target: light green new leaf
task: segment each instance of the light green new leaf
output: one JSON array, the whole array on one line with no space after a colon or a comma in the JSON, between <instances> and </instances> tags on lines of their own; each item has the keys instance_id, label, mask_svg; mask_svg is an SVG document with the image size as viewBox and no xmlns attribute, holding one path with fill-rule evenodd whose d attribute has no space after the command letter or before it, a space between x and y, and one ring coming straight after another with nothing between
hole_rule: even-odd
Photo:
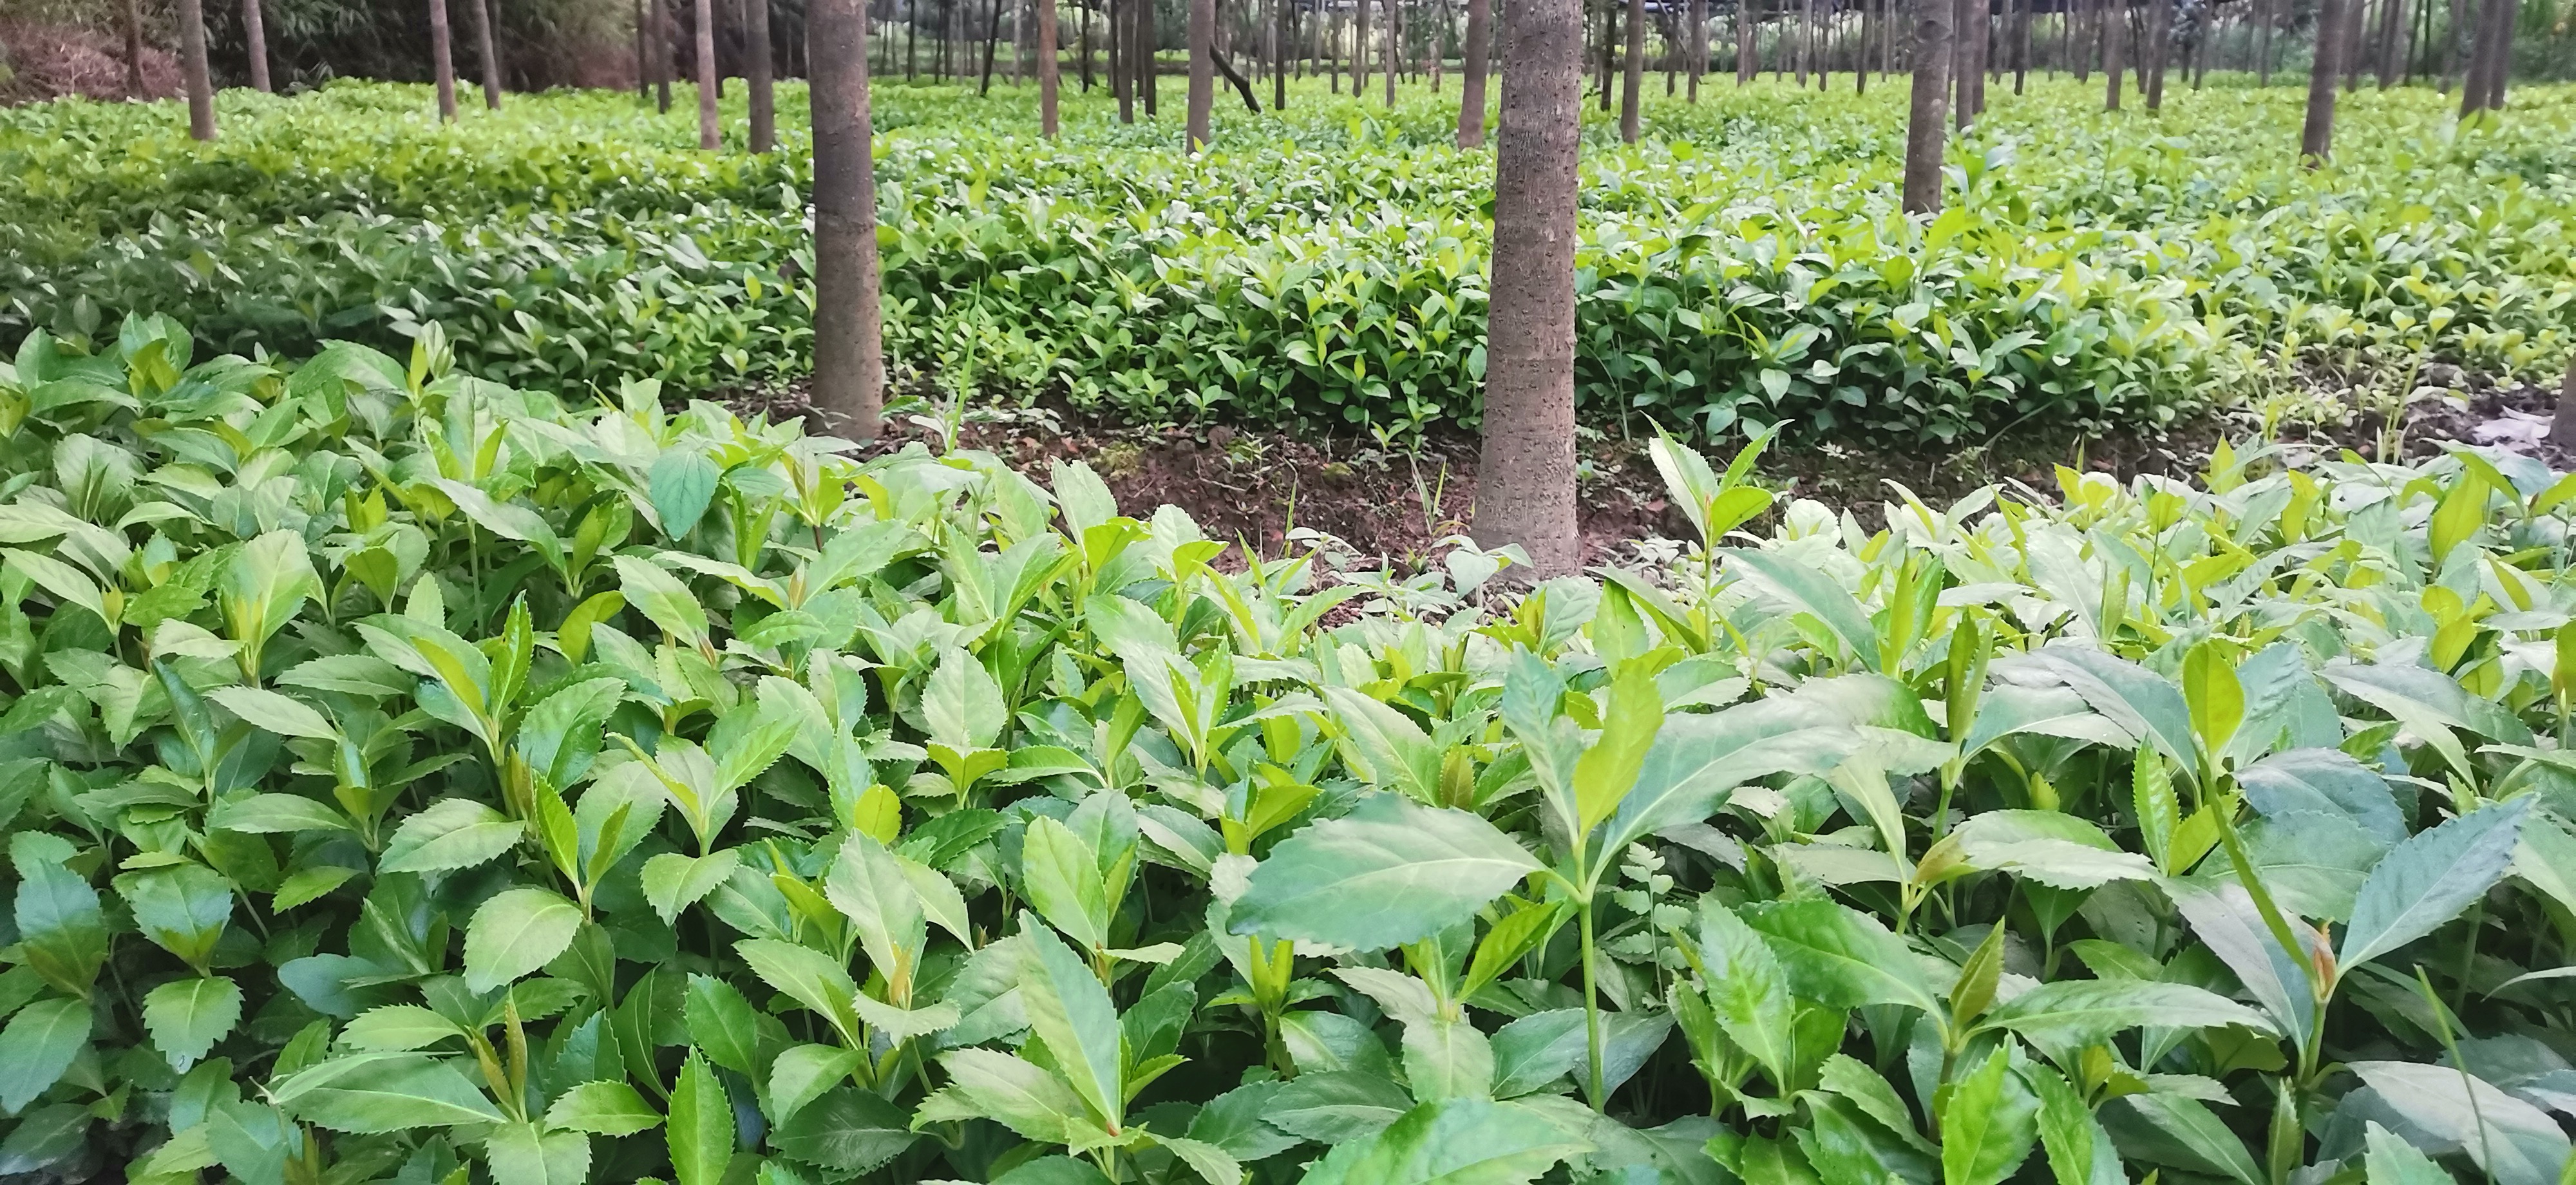
<instances>
[{"instance_id":1,"label":"light green new leaf","mask_svg":"<svg viewBox=\"0 0 2576 1185\"><path fill-rule=\"evenodd\" d=\"M661 853L646 860L639 878L647 901L666 923L674 922L680 912L701 899L731 878L740 862L739 849L721 849L703 857L693 857L678 853Z\"/></svg>"},{"instance_id":2,"label":"light green new leaf","mask_svg":"<svg viewBox=\"0 0 2576 1185\"><path fill-rule=\"evenodd\" d=\"M447 797L406 818L386 845L380 869L382 873L423 873L449 871L480 865L510 850L524 835L526 824L507 818L483 803L460 797Z\"/></svg>"},{"instance_id":3,"label":"light green new leaf","mask_svg":"<svg viewBox=\"0 0 2576 1185\"><path fill-rule=\"evenodd\" d=\"M545 1114L548 1126L600 1135L623 1136L650 1129L662 1123L662 1116L649 1105L633 1087L624 1082L594 1081L575 1085L556 1098Z\"/></svg>"},{"instance_id":4,"label":"light green new leaf","mask_svg":"<svg viewBox=\"0 0 2576 1185\"><path fill-rule=\"evenodd\" d=\"M454 1021L431 1009L417 1005L388 1005L369 1010L350 1021L341 1033L341 1041L353 1048L382 1051L407 1051L420 1049L449 1038L464 1036L465 1030Z\"/></svg>"},{"instance_id":5,"label":"light green new leaf","mask_svg":"<svg viewBox=\"0 0 2576 1185\"><path fill-rule=\"evenodd\" d=\"M782 1051L772 1064L769 1079L769 1110L781 1124L792 1118L798 1110L846 1080L866 1062L858 1051L816 1044L800 1044Z\"/></svg>"},{"instance_id":6,"label":"light green new leaf","mask_svg":"<svg viewBox=\"0 0 2576 1185\"><path fill-rule=\"evenodd\" d=\"M1087 950L1098 950L1108 945L1109 897L1096 855L1081 837L1053 818L1041 815L1030 819L1026 831L1020 868L1022 893L1043 918Z\"/></svg>"},{"instance_id":7,"label":"light green new leaf","mask_svg":"<svg viewBox=\"0 0 2576 1185\"><path fill-rule=\"evenodd\" d=\"M621 590L627 602L670 636L695 647L706 644L709 622L703 607L687 585L657 565L637 557L620 555L613 562L621 581Z\"/></svg>"},{"instance_id":8,"label":"light green new leaf","mask_svg":"<svg viewBox=\"0 0 2576 1185\"><path fill-rule=\"evenodd\" d=\"M355 831L348 817L327 804L297 794L266 792L230 796L216 803L206 816L208 828L251 834L282 834L312 831Z\"/></svg>"},{"instance_id":9,"label":"light green new leaf","mask_svg":"<svg viewBox=\"0 0 2576 1185\"><path fill-rule=\"evenodd\" d=\"M1437 803L1442 753L1427 734L1402 711L1349 687L1326 687L1321 690L1337 724L1336 744L1354 771L1373 784L1425 804Z\"/></svg>"},{"instance_id":10,"label":"light green new leaf","mask_svg":"<svg viewBox=\"0 0 2576 1185\"><path fill-rule=\"evenodd\" d=\"M2375 1122L2367 1124L2365 1139L2364 1170L2369 1185L2457 1185L2457 1179L2421 1151Z\"/></svg>"},{"instance_id":11,"label":"light green new leaf","mask_svg":"<svg viewBox=\"0 0 2576 1185\"><path fill-rule=\"evenodd\" d=\"M571 943L583 920L581 908L551 890L523 885L497 894L477 909L468 926L464 950L465 982L470 991L487 992L535 972L563 952Z\"/></svg>"},{"instance_id":12,"label":"light green new leaf","mask_svg":"<svg viewBox=\"0 0 2576 1185\"><path fill-rule=\"evenodd\" d=\"M704 1058L693 1050L687 1057L670 1098L670 1111L666 1133L668 1150L676 1185L720 1185L735 1151L735 1124L729 1097Z\"/></svg>"},{"instance_id":13,"label":"light green new leaf","mask_svg":"<svg viewBox=\"0 0 2576 1185\"><path fill-rule=\"evenodd\" d=\"M993 746L1006 723L1006 708L998 685L975 657L964 650L953 647L943 651L921 693L921 707L931 740L961 752Z\"/></svg>"},{"instance_id":14,"label":"light green new leaf","mask_svg":"<svg viewBox=\"0 0 2576 1185\"><path fill-rule=\"evenodd\" d=\"M1998 1047L1983 1063L1953 1080L1940 1116L1942 1185L1996 1185L2014 1172L2029 1155L2039 1136L2040 1102L2012 1067L2011 1047Z\"/></svg>"},{"instance_id":15,"label":"light green new leaf","mask_svg":"<svg viewBox=\"0 0 2576 1185\"><path fill-rule=\"evenodd\" d=\"M1384 949L1415 941L1465 920L1541 865L1536 858L1486 820L1460 810L1427 808L1396 794L1368 796L1346 817L1316 822L1278 844L1251 874L1247 889L1231 908L1230 932L1300 939L1365 950Z\"/></svg>"},{"instance_id":16,"label":"light green new leaf","mask_svg":"<svg viewBox=\"0 0 2576 1185\"><path fill-rule=\"evenodd\" d=\"M1423 1104L1409 1111L1371 1139L1336 1146L1303 1178L1303 1185L1527 1185L1565 1159L1589 1151L1591 1143L1561 1129L1539 1113L1516 1104L1461 1097Z\"/></svg>"},{"instance_id":17,"label":"light green new leaf","mask_svg":"<svg viewBox=\"0 0 2576 1185\"><path fill-rule=\"evenodd\" d=\"M1747 548L1726 548L1716 552L1731 565L1750 570L1764 587L1797 610L1812 614L1832 631L1863 667L1873 672L1879 669L1877 633L1869 617L1850 592L1818 570L1785 555Z\"/></svg>"},{"instance_id":18,"label":"light green new leaf","mask_svg":"<svg viewBox=\"0 0 2576 1185\"><path fill-rule=\"evenodd\" d=\"M253 727L287 736L331 740L339 736L338 730L314 708L277 692L247 686L228 686L208 690L207 696Z\"/></svg>"},{"instance_id":19,"label":"light green new leaf","mask_svg":"<svg viewBox=\"0 0 2576 1185\"><path fill-rule=\"evenodd\" d=\"M1700 899L1697 927L1688 954L1695 960L1707 1001L1720 1028L1759 1065L1772 1083L1785 1089L1789 1082L1789 1068L1796 1058L1792 1005L1787 978L1775 953L1763 937L1711 894Z\"/></svg>"},{"instance_id":20,"label":"light green new leaf","mask_svg":"<svg viewBox=\"0 0 2576 1185\"><path fill-rule=\"evenodd\" d=\"M845 965L820 951L775 939L746 939L736 943L736 950L763 981L829 1021L853 1043L858 1038L858 1021L852 1002L858 991Z\"/></svg>"}]
</instances>

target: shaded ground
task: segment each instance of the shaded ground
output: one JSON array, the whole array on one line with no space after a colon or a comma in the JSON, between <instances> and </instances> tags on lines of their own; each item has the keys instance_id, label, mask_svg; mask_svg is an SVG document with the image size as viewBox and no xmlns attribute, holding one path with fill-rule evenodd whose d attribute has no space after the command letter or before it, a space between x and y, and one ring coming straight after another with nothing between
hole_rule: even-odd
<instances>
[{"instance_id":1,"label":"shaded ground","mask_svg":"<svg viewBox=\"0 0 2576 1185\"><path fill-rule=\"evenodd\" d=\"M1361 438L1306 437L1217 426L1141 429L1079 420L1053 410L1008 408L972 415L958 428L958 446L990 451L1038 475L1054 460L1085 459L1105 479L1124 509L1140 515L1165 502L1183 507L1210 537L1239 539L1270 555L1281 554L1290 529L1309 528L1337 536L1359 552L1408 568L1435 553L1444 537L1464 532L1474 513L1477 443L1465 434L1432 435L1411 452L1391 452ZM2158 432L2120 432L2087 438L2063 436L1890 450L1819 443L1776 443L1763 457L1757 472L1775 490L1851 510L1865 526L1879 526L1893 480L1937 507L1989 483L2018 481L2040 492L2054 492L2058 465L2122 475L2197 476L2219 439L2244 440L2257 426L2244 414L2221 414L2190 420ZM2384 444L2409 459L2437 455L2448 441L2496 446L2533 455L2559 470L2576 470L2576 457L2551 448L2544 438L2558 393L2433 365L2400 413L2401 432L2386 435L2380 415L2356 412L2345 424L2284 426L2282 442L2379 456ZM1581 443L1580 514L1587 563L1615 558L1630 541L1652 535L1688 535L1690 525L1666 495L1640 441L1610 438ZM943 426L927 416L897 414L890 417L882 450L942 438ZM736 409L784 418L806 413L802 390L730 399Z\"/></svg>"}]
</instances>

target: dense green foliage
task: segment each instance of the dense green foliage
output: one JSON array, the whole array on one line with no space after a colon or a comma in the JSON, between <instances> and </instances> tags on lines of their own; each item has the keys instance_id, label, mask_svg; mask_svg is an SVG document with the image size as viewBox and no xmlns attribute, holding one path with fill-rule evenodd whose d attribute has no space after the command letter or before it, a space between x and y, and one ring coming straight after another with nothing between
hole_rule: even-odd
<instances>
[{"instance_id":1,"label":"dense green foliage","mask_svg":"<svg viewBox=\"0 0 2576 1185\"><path fill-rule=\"evenodd\" d=\"M2131 421L2244 391L2304 353L2399 376L2430 354L2496 369L2550 369L2575 343L2576 90L2525 86L2500 126L2455 135L2444 98L2417 88L2345 97L2337 167L2310 174L2291 160L2301 99L2295 87L2176 89L2163 116L2099 114L2099 89L2039 81L2029 97L1999 96L1982 127L1955 150L1966 195L1928 226L1895 211L1903 87L1856 95L1715 84L1697 106L1656 98L1646 144L1589 141L1579 281L1580 396L1605 431L1643 411L1679 429L1777 421L1887 441L1980 437L2014 425ZM697 153L686 101L663 117L616 93L533 96L443 130L420 88L346 83L291 100L227 92L223 140L194 146L169 108L66 103L0 113L0 326L90 337L130 311L178 315L214 350L298 352L352 334L399 354L412 327L440 320L473 374L563 392L607 392L639 373L691 392L791 378L808 354L801 129L776 159ZM1475 418L1480 392L1490 154L1454 150L1443 103L1418 93L1393 111L1301 88L1287 114L1220 113L1220 150L1197 162L1174 152L1177 123L1118 126L1104 95L1073 99L1063 143L1035 138L1030 96L882 86L876 96L890 346L898 360L960 389L1020 397L1062 391L1077 407L1143 421L1206 416L1405 431ZM787 87L780 108L798 123L803 93Z\"/></svg>"},{"instance_id":2,"label":"dense green foliage","mask_svg":"<svg viewBox=\"0 0 2576 1185\"><path fill-rule=\"evenodd\" d=\"M1499 557L1463 548L1417 577L1351 570L1334 550L1239 565L1172 507L1126 518L1079 463L1034 480L973 452L847 461L827 442L700 404L669 414L649 381L591 408L462 375L433 327L408 362L339 344L296 366L196 355L176 323L136 317L89 354L39 332L0 371L0 800L11 908L0 958L0 1173L126 1166L129 1181L281 1183L920 1182L1682 1183L2239 1181L2563 1181L2576 1025L2565 983L2576 931L2576 764L2563 748L2576 669L2567 533L2576 480L2465 453L2413 467L2221 452L2202 486L2068 474L2058 507L1989 489L1945 511L1905 500L1875 535L1811 502L1775 508L1750 474L1659 443L1667 484L1704 534L1643 569L1488 598Z\"/></svg>"}]
</instances>

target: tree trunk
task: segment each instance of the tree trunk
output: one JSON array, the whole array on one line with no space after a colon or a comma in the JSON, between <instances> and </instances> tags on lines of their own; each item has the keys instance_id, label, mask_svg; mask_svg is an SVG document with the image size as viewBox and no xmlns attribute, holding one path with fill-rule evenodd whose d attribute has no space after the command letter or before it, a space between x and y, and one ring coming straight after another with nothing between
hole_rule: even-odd
<instances>
[{"instance_id":1,"label":"tree trunk","mask_svg":"<svg viewBox=\"0 0 2576 1185\"><path fill-rule=\"evenodd\" d=\"M2031 0L2014 0L2011 37L2014 74L2013 92L2017 97L2024 93L2031 54Z\"/></svg>"},{"instance_id":2,"label":"tree trunk","mask_svg":"<svg viewBox=\"0 0 2576 1185\"><path fill-rule=\"evenodd\" d=\"M2120 111L2125 67L2124 53L2126 36L2128 29L2127 0L2113 0L2102 9L2103 49L2103 69L2107 78L2106 111Z\"/></svg>"},{"instance_id":3,"label":"tree trunk","mask_svg":"<svg viewBox=\"0 0 2576 1185\"><path fill-rule=\"evenodd\" d=\"M2576 356L2571 356L2563 382L2548 438L2551 444L2563 450L2576 450Z\"/></svg>"},{"instance_id":4,"label":"tree trunk","mask_svg":"<svg viewBox=\"0 0 2576 1185\"><path fill-rule=\"evenodd\" d=\"M1623 142L1634 143L1638 140L1642 97L1644 45L1643 0L1625 0L1624 24L1624 64L1620 103L1620 129Z\"/></svg>"},{"instance_id":5,"label":"tree trunk","mask_svg":"<svg viewBox=\"0 0 2576 1185\"><path fill-rule=\"evenodd\" d=\"M2378 59L2378 88L2384 92L2396 84L2399 73L2401 59L2402 31L2409 14L2403 0L2383 0Z\"/></svg>"},{"instance_id":6,"label":"tree trunk","mask_svg":"<svg viewBox=\"0 0 2576 1185\"><path fill-rule=\"evenodd\" d=\"M1150 118L1159 115L1158 29L1156 24L1153 0L1137 0L1131 5L1135 28L1135 52L1131 60L1138 71L1137 84L1145 114Z\"/></svg>"},{"instance_id":7,"label":"tree trunk","mask_svg":"<svg viewBox=\"0 0 2576 1185\"><path fill-rule=\"evenodd\" d=\"M2258 86L2267 87L2273 66L2272 42L2277 20L2272 8L2272 0L2256 0L2256 19L2261 23L2258 31L2257 60Z\"/></svg>"},{"instance_id":8,"label":"tree trunk","mask_svg":"<svg viewBox=\"0 0 2576 1185\"><path fill-rule=\"evenodd\" d=\"M1457 127L1457 143L1460 148L1479 148L1485 141L1484 119L1490 47L1489 15L1491 0L1466 0L1467 8L1460 115Z\"/></svg>"},{"instance_id":9,"label":"tree trunk","mask_svg":"<svg viewBox=\"0 0 2576 1185\"><path fill-rule=\"evenodd\" d=\"M1758 44L1754 25L1751 18L1752 0L1736 0L1736 32L1737 48L1736 77L1739 87L1750 85L1758 71Z\"/></svg>"},{"instance_id":10,"label":"tree trunk","mask_svg":"<svg viewBox=\"0 0 2576 1185\"><path fill-rule=\"evenodd\" d=\"M1384 69L1383 87L1385 103L1391 108L1396 104L1399 63L1399 38L1401 26L1401 10L1395 0L1386 0L1382 6Z\"/></svg>"},{"instance_id":11,"label":"tree trunk","mask_svg":"<svg viewBox=\"0 0 2576 1185\"><path fill-rule=\"evenodd\" d=\"M1613 96L1613 69L1617 59L1618 37L1618 21L1623 0L1602 0L1603 17L1598 71L1599 109L1606 112L1610 110Z\"/></svg>"},{"instance_id":12,"label":"tree trunk","mask_svg":"<svg viewBox=\"0 0 2576 1185\"><path fill-rule=\"evenodd\" d=\"M129 99L140 100L145 98L145 83L141 67L142 51L140 0L124 0L122 19L126 95Z\"/></svg>"},{"instance_id":13,"label":"tree trunk","mask_svg":"<svg viewBox=\"0 0 2576 1185\"><path fill-rule=\"evenodd\" d=\"M1708 49L1706 0L1689 0L1688 14L1689 28L1687 36L1688 53L1687 88L1687 101L1696 104L1702 78L1707 69L1709 54Z\"/></svg>"},{"instance_id":14,"label":"tree trunk","mask_svg":"<svg viewBox=\"0 0 2576 1185\"><path fill-rule=\"evenodd\" d=\"M648 100L651 93L651 77L648 27L642 0L632 0L631 4L634 29L635 61L638 73L638 94L639 102Z\"/></svg>"},{"instance_id":15,"label":"tree trunk","mask_svg":"<svg viewBox=\"0 0 2576 1185\"><path fill-rule=\"evenodd\" d=\"M2318 22L2317 49L2313 58L2308 99L2301 144L2301 154L2308 167L2315 168L2325 164L2330 154L2336 98L2335 85L2339 68L2338 54L2343 42L2341 30L2346 11L2360 0L2321 0Z\"/></svg>"},{"instance_id":16,"label":"tree trunk","mask_svg":"<svg viewBox=\"0 0 2576 1185\"><path fill-rule=\"evenodd\" d=\"M178 0L181 40L181 65L190 118L190 136L199 141L212 141L218 136L207 54L206 37L201 0Z\"/></svg>"},{"instance_id":17,"label":"tree trunk","mask_svg":"<svg viewBox=\"0 0 2576 1185\"><path fill-rule=\"evenodd\" d=\"M2170 47L2172 0L2148 0L2149 22L2146 73L2146 107L2151 113L2160 111L2163 94L2167 57Z\"/></svg>"},{"instance_id":18,"label":"tree trunk","mask_svg":"<svg viewBox=\"0 0 2576 1185\"><path fill-rule=\"evenodd\" d=\"M772 0L746 0L745 12L746 66L750 150L755 153L768 153L775 147L775 112L772 45L769 7Z\"/></svg>"},{"instance_id":19,"label":"tree trunk","mask_svg":"<svg viewBox=\"0 0 2576 1185\"><path fill-rule=\"evenodd\" d=\"M1214 80L1212 59L1215 16L1213 0L1189 0L1187 29L1189 68L1186 104L1186 145L1192 153L1200 151L1208 142Z\"/></svg>"},{"instance_id":20,"label":"tree trunk","mask_svg":"<svg viewBox=\"0 0 2576 1185\"><path fill-rule=\"evenodd\" d=\"M695 70L698 103L699 147L705 151L717 150L721 143L716 76L713 0L695 0L694 16Z\"/></svg>"},{"instance_id":21,"label":"tree trunk","mask_svg":"<svg viewBox=\"0 0 2576 1185\"><path fill-rule=\"evenodd\" d=\"M1036 67L1040 101L1041 135L1052 138L1058 134L1060 73L1058 59L1058 17L1055 0L1035 0Z\"/></svg>"},{"instance_id":22,"label":"tree trunk","mask_svg":"<svg viewBox=\"0 0 2576 1185\"><path fill-rule=\"evenodd\" d=\"M1351 56L1352 97L1357 98L1364 97L1370 74L1370 57L1368 0L1354 0L1352 51Z\"/></svg>"},{"instance_id":23,"label":"tree trunk","mask_svg":"<svg viewBox=\"0 0 2576 1185\"><path fill-rule=\"evenodd\" d=\"M979 76L978 96L988 95L996 55L1004 0L988 0L988 29Z\"/></svg>"},{"instance_id":24,"label":"tree trunk","mask_svg":"<svg viewBox=\"0 0 2576 1185\"><path fill-rule=\"evenodd\" d=\"M439 116L443 122L455 121L457 109L446 0L429 0L432 65ZM196 4L199 0L181 0L183 6Z\"/></svg>"},{"instance_id":25,"label":"tree trunk","mask_svg":"<svg viewBox=\"0 0 2576 1185\"><path fill-rule=\"evenodd\" d=\"M867 60L867 0L810 0L808 34L812 48L811 120L814 133L815 284L813 405L821 428L867 444L880 434L884 378Z\"/></svg>"},{"instance_id":26,"label":"tree trunk","mask_svg":"<svg viewBox=\"0 0 2576 1185\"><path fill-rule=\"evenodd\" d=\"M1574 250L1577 216L1583 21L1579 0L1504 0L1508 37L1497 151L1486 384L1474 534L1486 548L1519 544L1541 577L1570 573L1579 562L1574 473Z\"/></svg>"},{"instance_id":27,"label":"tree trunk","mask_svg":"<svg viewBox=\"0 0 2576 1185\"><path fill-rule=\"evenodd\" d=\"M2476 38L2470 54L2468 76L2463 88L2462 120L2480 111L2501 109L2510 58L2510 45L2518 8L2516 0L2479 0L2476 24Z\"/></svg>"},{"instance_id":28,"label":"tree trunk","mask_svg":"<svg viewBox=\"0 0 2576 1185\"><path fill-rule=\"evenodd\" d=\"M1869 52L1877 29L1878 17L1871 0L1859 0L1858 25L1853 65L1855 95L1866 95L1869 71Z\"/></svg>"},{"instance_id":29,"label":"tree trunk","mask_svg":"<svg viewBox=\"0 0 2576 1185\"><path fill-rule=\"evenodd\" d=\"M1912 50L1912 76L1902 199L1905 210L1916 213L1938 213L1943 202L1943 158L1948 130L1947 121L1953 46L1954 4L1949 0L1916 0L1916 26Z\"/></svg>"},{"instance_id":30,"label":"tree trunk","mask_svg":"<svg viewBox=\"0 0 2576 1185\"><path fill-rule=\"evenodd\" d=\"M2067 18L2069 37L2069 49L2072 59L2072 72L2077 83L2081 85L2089 82L2095 46L2089 21L2093 7L2093 0L2068 0L2070 8Z\"/></svg>"},{"instance_id":31,"label":"tree trunk","mask_svg":"<svg viewBox=\"0 0 2576 1185\"><path fill-rule=\"evenodd\" d=\"M249 78L252 86L262 93L273 93L269 59L265 42L263 13L260 0L242 0L243 32L247 49Z\"/></svg>"},{"instance_id":32,"label":"tree trunk","mask_svg":"<svg viewBox=\"0 0 2576 1185\"><path fill-rule=\"evenodd\" d=\"M1957 127L1963 131L1973 125L1980 113L1984 52L1989 33L1989 0L1957 0L1956 25L1953 50L1954 118Z\"/></svg>"},{"instance_id":33,"label":"tree trunk","mask_svg":"<svg viewBox=\"0 0 2576 1185\"><path fill-rule=\"evenodd\" d=\"M487 110L499 110L501 106L501 87L490 0L469 0L469 11L475 21L481 79Z\"/></svg>"},{"instance_id":34,"label":"tree trunk","mask_svg":"<svg viewBox=\"0 0 2576 1185\"><path fill-rule=\"evenodd\" d=\"M1109 61L1108 66L1110 85L1118 106L1120 123L1128 125L1134 123L1134 93L1132 73L1132 39L1129 29L1132 21L1128 8L1141 0L1110 0L1106 20Z\"/></svg>"},{"instance_id":35,"label":"tree trunk","mask_svg":"<svg viewBox=\"0 0 2576 1185\"><path fill-rule=\"evenodd\" d=\"M1285 110L1287 103L1288 58L1294 51L1294 30L1291 19L1295 6L1289 0L1273 0L1274 15L1272 64L1273 102L1274 110Z\"/></svg>"}]
</instances>

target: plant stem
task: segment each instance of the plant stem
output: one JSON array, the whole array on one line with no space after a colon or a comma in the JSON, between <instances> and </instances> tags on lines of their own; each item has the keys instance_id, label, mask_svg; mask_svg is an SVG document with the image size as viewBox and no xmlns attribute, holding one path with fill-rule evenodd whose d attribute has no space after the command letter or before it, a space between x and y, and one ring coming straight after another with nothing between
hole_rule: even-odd
<instances>
[{"instance_id":1,"label":"plant stem","mask_svg":"<svg viewBox=\"0 0 2576 1185\"><path fill-rule=\"evenodd\" d=\"M1603 1071L1603 1038L1596 986L1596 954L1594 908L1588 894L1579 906L1581 959L1589 1064L1587 1079L1587 1096L1597 1113L1606 1107Z\"/></svg>"}]
</instances>

